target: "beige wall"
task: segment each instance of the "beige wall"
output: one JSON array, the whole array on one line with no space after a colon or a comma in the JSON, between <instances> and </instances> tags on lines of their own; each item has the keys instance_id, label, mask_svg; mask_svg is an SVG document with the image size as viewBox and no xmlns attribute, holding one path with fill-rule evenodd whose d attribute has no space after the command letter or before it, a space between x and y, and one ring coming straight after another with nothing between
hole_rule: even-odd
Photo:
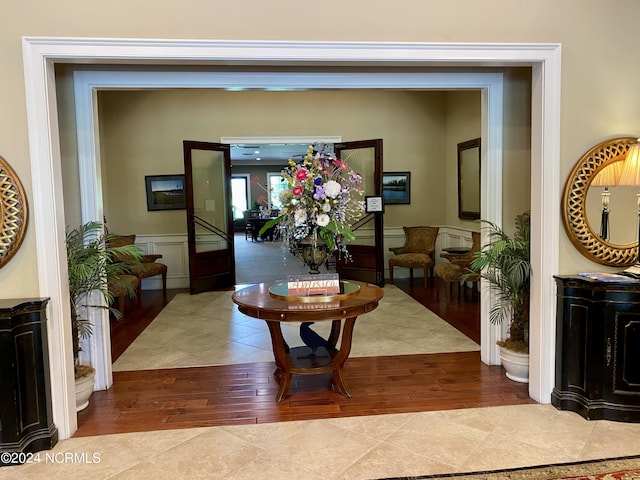
<instances>
[{"instance_id":1,"label":"beige wall","mask_svg":"<svg viewBox=\"0 0 640 480\"><path fill-rule=\"evenodd\" d=\"M216 90L179 90L147 92L103 92L99 94L105 209L111 231L134 231L139 234L184 233L186 222L183 212L150 212L146 210L144 183L144 175L183 173L182 139L217 142L224 136L341 136L344 141L384 138L384 171L410 171L412 175L411 205L387 205L384 226L391 227L420 224L443 224L447 219L444 199L449 189L454 188L453 200L457 220L456 143L448 140L445 130L456 130L456 122L446 122L446 101L464 93L384 91L232 92ZM473 138L480 133L480 92L463 94L466 100L458 102L463 108L452 106L453 111L462 110L458 120L465 123L464 130L473 132L469 138L465 132L459 135L463 139ZM448 182L447 172L453 172L453 182Z\"/></svg>"},{"instance_id":2,"label":"beige wall","mask_svg":"<svg viewBox=\"0 0 640 480\"><path fill-rule=\"evenodd\" d=\"M402 0L398 2L326 0L321 6L292 0L273 2L210 2L190 0L169 4L148 0L132 2L118 0L103 4L74 0L47 2L40 0L8 0L3 2L2 15L7 19L0 33L0 53L3 69L0 99L4 114L0 119L0 155L7 160L22 180L28 197L32 197L21 39L24 35L147 38L187 38L220 39L395 41L408 42L556 42L562 44L561 151L561 184L574 164L588 148L608 138L639 134L640 89L636 88L640 72L636 26L640 5L636 0L591 1L575 0L540 0L534 4L507 0L460 0L456 2L441 0ZM38 295L35 241L31 225L21 249L0 272L0 291L4 298ZM560 246L560 274L596 268L576 251L561 230ZM510 143L526 135L527 125L516 125L505 133L505 144L512 149L514 170L524 169L522 142ZM517 105L506 103L505 118L516 112ZM513 202L505 201L505 208L512 208ZM508 86L507 90L516 89L520 83ZM530 108L524 101L519 107ZM519 188L515 183L507 188Z\"/></svg>"}]
</instances>

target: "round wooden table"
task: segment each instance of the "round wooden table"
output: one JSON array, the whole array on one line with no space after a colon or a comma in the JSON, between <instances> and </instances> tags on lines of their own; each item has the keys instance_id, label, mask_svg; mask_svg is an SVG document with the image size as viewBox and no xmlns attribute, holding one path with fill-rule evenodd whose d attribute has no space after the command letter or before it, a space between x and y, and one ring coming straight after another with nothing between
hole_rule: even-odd
<instances>
[{"instance_id":1,"label":"round wooden table","mask_svg":"<svg viewBox=\"0 0 640 480\"><path fill-rule=\"evenodd\" d=\"M245 288L235 292L232 297L240 312L246 315L266 321L271 337L276 366L274 375L279 384L279 390L276 396L276 402L282 401L286 396L292 381L293 374L318 374L332 371L332 376L329 387L333 390L347 397L351 396L345 383L343 368L351 349L353 329L358 316L374 310L383 296L383 289L368 283L349 281L359 287L358 291L347 296L338 294L333 299L329 295L321 301L308 302L275 296L269 291L270 285L260 284ZM326 355L315 356L309 347L289 347L283 337L281 329L281 322L319 322L332 321L331 329L326 348ZM341 338L339 349L336 341Z\"/></svg>"}]
</instances>

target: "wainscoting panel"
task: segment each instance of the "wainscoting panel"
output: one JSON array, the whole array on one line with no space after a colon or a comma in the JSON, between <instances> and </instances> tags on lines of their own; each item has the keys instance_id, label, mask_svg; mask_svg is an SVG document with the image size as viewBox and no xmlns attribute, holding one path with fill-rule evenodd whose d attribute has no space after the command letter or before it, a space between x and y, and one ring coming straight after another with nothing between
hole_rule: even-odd
<instances>
[{"instance_id":1,"label":"wainscoting panel","mask_svg":"<svg viewBox=\"0 0 640 480\"><path fill-rule=\"evenodd\" d=\"M188 243L187 236L180 234L171 234L161 235L138 235L136 238L136 244L142 249L145 254L161 254L162 258L156 261L167 265L167 288L189 288ZM162 280L160 276L143 279L142 286L142 290L162 289Z\"/></svg>"}]
</instances>

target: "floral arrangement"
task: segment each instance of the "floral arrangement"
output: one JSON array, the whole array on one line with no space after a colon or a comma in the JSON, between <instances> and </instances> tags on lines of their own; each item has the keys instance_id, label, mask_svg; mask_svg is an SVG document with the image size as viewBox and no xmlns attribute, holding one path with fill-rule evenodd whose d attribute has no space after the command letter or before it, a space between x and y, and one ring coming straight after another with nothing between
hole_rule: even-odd
<instances>
[{"instance_id":1,"label":"floral arrangement","mask_svg":"<svg viewBox=\"0 0 640 480\"><path fill-rule=\"evenodd\" d=\"M338 251L348 256L346 241L355 239L351 226L359 219L364 211L364 203L361 199L363 192L361 175L350 169L346 162L340 160L332 153L328 153L323 150L315 151L312 144L302 161L297 163L291 159L281 173L288 186L280 195L280 201L282 205L282 214L264 225L260 233L276 225L280 225L284 242L292 253L296 254L301 241L310 237L314 242L325 242L329 252Z\"/></svg>"}]
</instances>

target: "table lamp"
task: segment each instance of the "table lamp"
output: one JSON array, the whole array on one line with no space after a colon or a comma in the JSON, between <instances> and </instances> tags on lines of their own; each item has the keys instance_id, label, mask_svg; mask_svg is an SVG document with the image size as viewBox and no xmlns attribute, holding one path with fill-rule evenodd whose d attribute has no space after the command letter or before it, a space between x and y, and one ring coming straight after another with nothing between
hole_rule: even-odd
<instances>
[{"instance_id":1,"label":"table lamp","mask_svg":"<svg viewBox=\"0 0 640 480\"><path fill-rule=\"evenodd\" d=\"M602 239L607 240L609 236L609 211L610 195L609 188L618 185L625 162L623 161L616 161L608 165L597 174L591 184L593 186L600 186L604 187L603 191L601 195L602 199L602 211L600 235Z\"/></svg>"},{"instance_id":2,"label":"table lamp","mask_svg":"<svg viewBox=\"0 0 640 480\"><path fill-rule=\"evenodd\" d=\"M635 143L630 146L624 162L624 167L618 183L621 186L640 186L640 143ZM639 256L636 259L636 264L633 266L625 270L625 272L632 275L637 275L640 279L640 246L639 244L638 252ZM637 227L638 234L637 238L640 242L640 191L637 195L638 208Z\"/></svg>"}]
</instances>

